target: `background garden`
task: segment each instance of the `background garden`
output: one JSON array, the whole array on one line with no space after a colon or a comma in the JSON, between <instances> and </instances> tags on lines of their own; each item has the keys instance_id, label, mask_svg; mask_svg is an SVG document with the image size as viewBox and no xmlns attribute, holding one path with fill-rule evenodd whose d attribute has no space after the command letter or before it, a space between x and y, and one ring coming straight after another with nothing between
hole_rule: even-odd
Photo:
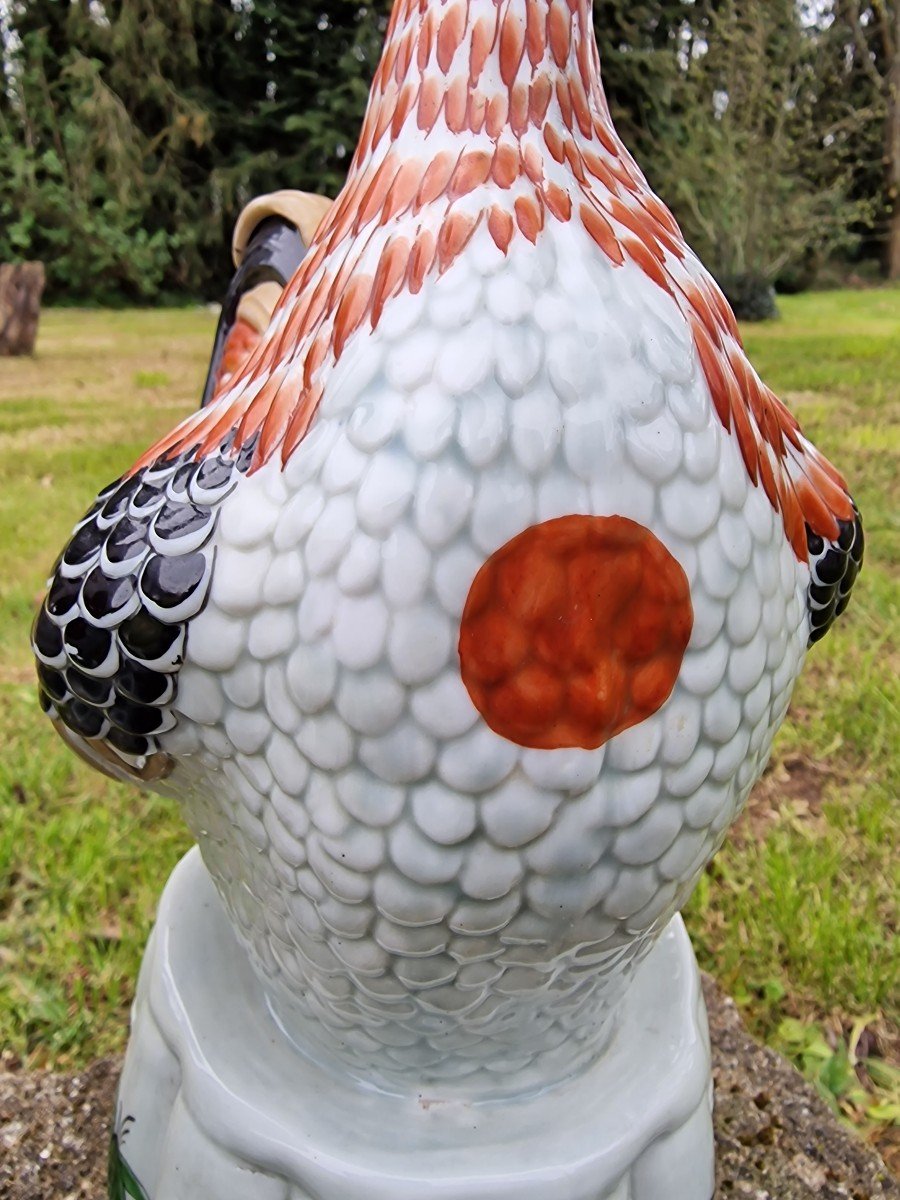
<instances>
[{"instance_id":1,"label":"background garden","mask_svg":"<svg viewBox=\"0 0 900 1200\"><path fill-rule=\"evenodd\" d=\"M5 85L0 91L0 261L35 258L46 262L50 301L177 303L219 296L228 274L227 248L236 212L256 193L286 186L335 194L350 160L386 23L390 0L313 0L0 0ZM620 133L710 269L740 302L749 281L775 281L782 290L801 290L822 277L900 275L900 3L889 0L595 0L595 22L613 114Z\"/></svg>"},{"instance_id":2,"label":"background garden","mask_svg":"<svg viewBox=\"0 0 900 1200\"><path fill-rule=\"evenodd\" d=\"M230 227L243 202L259 191L289 185L334 194L347 168L388 8L339 0L120 0L0 0L4 85L0 90L0 262L39 258L47 265L48 301L34 359L0 359L0 1044L7 1063L74 1068L122 1046L137 967L162 883L189 840L174 806L101 779L64 748L37 710L27 632L53 555L96 491L198 401L216 318L198 303L218 297L228 278ZM810 658L772 762L735 834L702 881L686 917L702 962L736 998L752 1028L814 1078L829 1101L890 1159L892 1130L900 1121L897 901L898 781L898 410L900 406L900 289L881 280L900 277L900 3L769 0L595 0L606 83L618 128L701 255L749 316L778 285L781 320L743 328L753 363L798 415L812 438L851 480L867 526L867 565L849 612Z\"/></svg>"}]
</instances>

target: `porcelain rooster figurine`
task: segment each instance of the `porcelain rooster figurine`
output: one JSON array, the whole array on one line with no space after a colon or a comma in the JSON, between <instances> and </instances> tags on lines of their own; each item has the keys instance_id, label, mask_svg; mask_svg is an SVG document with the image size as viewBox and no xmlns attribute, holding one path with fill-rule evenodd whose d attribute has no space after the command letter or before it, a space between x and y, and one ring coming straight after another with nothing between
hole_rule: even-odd
<instances>
[{"instance_id":1,"label":"porcelain rooster figurine","mask_svg":"<svg viewBox=\"0 0 900 1200\"><path fill-rule=\"evenodd\" d=\"M237 965L221 974L206 951L185 994L211 987L205 1019L223 1026L232 991L262 996L258 1020L281 1047L258 1091L315 1092L322 1105L367 1104L334 1177L284 1137L233 1131L232 1156L286 1191L233 1190L234 1196L411 1196L482 1197L709 1199L708 1066L702 1046L691 1137L671 1141L691 1111L648 1120L674 1064L636 1065L655 1025L631 1028L631 1060L621 1044L643 976L652 1011L663 1013L697 974L686 951L672 922L764 766L806 652L845 607L863 554L860 518L844 483L749 364L731 310L615 133L603 94L589 0L396 0L355 156L342 193L294 249L299 266L266 318L280 287L243 278L230 307L252 292L265 319L232 323L203 407L155 445L89 509L60 558L33 633L43 705L65 739L95 766L179 797L204 861L159 920L173 939L203 888ZM214 1193L212 1160L182 1146L177 1184L170 1111L186 1105L220 1151L228 1140L187 1086L193 1041L162 1032L169 1056L131 1118L160 1134L137 1173L154 1199ZM553 1127L580 1128L595 1171L582 1186L574 1150L556 1172L528 1157L547 1113L604 1069L608 1078ZM261 1035L250 1020L202 1042L232 1047ZM151 966L137 1006L166 1027ZM377 1167L379 1138L401 1146L406 1166ZM249 1054L228 1103L256 1088ZM289 236L273 217L257 245ZM478 1170L456 1170L454 1158L478 1151ZM521 1123L512 1142L491 1121ZM317 1121L308 1097L295 1125Z\"/></svg>"}]
</instances>

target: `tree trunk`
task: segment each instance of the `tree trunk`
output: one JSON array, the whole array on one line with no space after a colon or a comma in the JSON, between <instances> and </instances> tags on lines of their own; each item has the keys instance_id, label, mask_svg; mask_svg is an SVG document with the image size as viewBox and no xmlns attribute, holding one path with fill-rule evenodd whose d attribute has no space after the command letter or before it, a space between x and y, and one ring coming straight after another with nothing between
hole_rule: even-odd
<instances>
[{"instance_id":1,"label":"tree trunk","mask_svg":"<svg viewBox=\"0 0 900 1200\"><path fill-rule=\"evenodd\" d=\"M25 355L33 352L37 331L41 297L45 280L44 265L39 262L17 264L0 264L0 356Z\"/></svg>"},{"instance_id":2,"label":"tree trunk","mask_svg":"<svg viewBox=\"0 0 900 1200\"><path fill-rule=\"evenodd\" d=\"M886 257L886 272L889 280L900 280L900 2L895 9L893 37L889 43L892 50L892 56L887 75L887 112L885 146L888 193L890 208Z\"/></svg>"}]
</instances>

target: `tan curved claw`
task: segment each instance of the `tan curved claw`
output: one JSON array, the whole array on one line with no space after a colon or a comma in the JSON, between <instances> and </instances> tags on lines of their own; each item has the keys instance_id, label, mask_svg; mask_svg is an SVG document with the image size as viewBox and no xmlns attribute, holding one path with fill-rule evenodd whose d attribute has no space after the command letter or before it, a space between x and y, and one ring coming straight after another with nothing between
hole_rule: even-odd
<instances>
[{"instance_id":1,"label":"tan curved claw","mask_svg":"<svg viewBox=\"0 0 900 1200\"><path fill-rule=\"evenodd\" d=\"M235 225L232 241L232 256L236 269L240 264L251 236L262 220L271 216L280 216L291 222L298 230L306 246L308 246L317 228L333 203L329 198L315 194L294 190L286 189L256 197L244 207Z\"/></svg>"},{"instance_id":2,"label":"tan curved claw","mask_svg":"<svg viewBox=\"0 0 900 1200\"><path fill-rule=\"evenodd\" d=\"M61 720L53 719L52 724L63 741L88 765L120 783L137 780L147 783L160 781L170 774L175 763L169 755L159 751L146 757L141 767L133 765L119 757L104 741L87 742L69 730Z\"/></svg>"}]
</instances>

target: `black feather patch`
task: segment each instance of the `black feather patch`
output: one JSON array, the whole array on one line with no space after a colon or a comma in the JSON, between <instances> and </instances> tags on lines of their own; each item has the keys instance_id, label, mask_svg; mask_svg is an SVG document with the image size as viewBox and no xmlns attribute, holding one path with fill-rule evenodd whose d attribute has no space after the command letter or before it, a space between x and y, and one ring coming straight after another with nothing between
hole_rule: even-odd
<instances>
[{"instance_id":1,"label":"black feather patch","mask_svg":"<svg viewBox=\"0 0 900 1200\"><path fill-rule=\"evenodd\" d=\"M234 457L227 441L219 452L199 462L190 460L191 452L155 462L131 478L119 480L105 489L78 525L57 564L33 628L32 644L38 663L41 703L44 710L83 738L106 742L125 762L150 756L159 749L158 737L177 723L172 709L190 621L206 604L214 561L212 538L221 504L250 464L252 452Z\"/></svg>"},{"instance_id":2,"label":"black feather patch","mask_svg":"<svg viewBox=\"0 0 900 1200\"><path fill-rule=\"evenodd\" d=\"M809 646L818 641L828 632L835 620L847 607L852 589L863 561L864 549L864 535L859 511L854 503L854 517L850 520L838 522L840 530L837 540L831 541L820 537L807 528L807 541L809 552L810 582L807 593L807 607L810 619Z\"/></svg>"}]
</instances>

